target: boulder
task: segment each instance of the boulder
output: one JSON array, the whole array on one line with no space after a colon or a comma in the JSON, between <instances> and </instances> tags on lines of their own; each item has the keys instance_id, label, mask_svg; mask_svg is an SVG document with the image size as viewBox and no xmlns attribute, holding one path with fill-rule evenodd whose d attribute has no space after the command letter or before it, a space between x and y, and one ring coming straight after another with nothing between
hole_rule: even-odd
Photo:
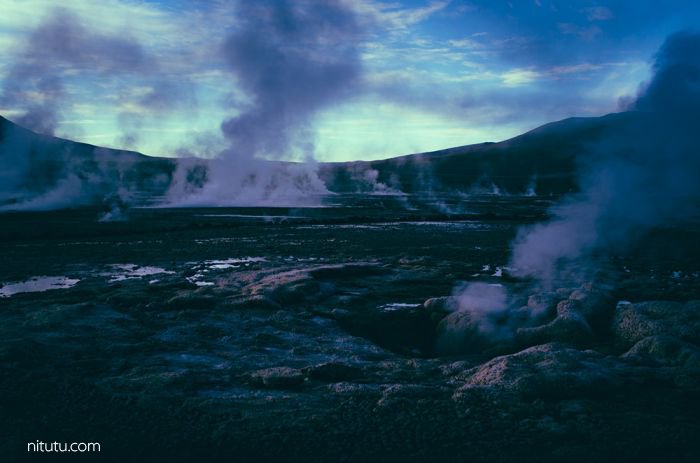
<instances>
[{"instance_id":1,"label":"boulder","mask_svg":"<svg viewBox=\"0 0 700 463\"><path fill-rule=\"evenodd\" d=\"M686 342L698 345L700 341L700 301L677 302L667 301L651 301L636 303L623 302L617 304L613 318L611 329L619 346L628 349L645 338L652 336L664 336L673 337Z\"/></svg>"},{"instance_id":2,"label":"boulder","mask_svg":"<svg viewBox=\"0 0 700 463\"><path fill-rule=\"evenodd\" d=\"M406 410L410 410L411 404L415 404L416 401L425 400L435 400L435 398L443 396L449 397L449 389L434 385L408 384L395 384L387 385L382 391L381 397L377 403L377 407L389 407L396 406Z\"/></svg>"},{"instance_id":3,"label":"boulder","mask_svg":"<svg viewBox=\"0 0 700 463\"><path fill-rule=\"evenodd\" d=\"M575 312L563 312L550 322L546 324L534 327L524 327L516 330L516 339L519 344L523 346L528 346L552 342L556 342L569 343L577 345L584 345L593 339L593 332L590 326L583 316Z\"/></svg>"},{"instance_id":4,"label":"boulder","mask_svg":"<svg viewBox=\"0 0 700 463\"><path fill-rule=\"evenodd\" d=\"M321 286L319 282L313 278L308 270L303 269L301 270L293 270L269 275L265 276L258 281L247 286L243 289L242 294L246 296L258 297L263 296L270 299L276 303L284 305L300 303L307 299L317 295L321 290Z\"/></svg>"},{"instance_id":5,"label":"boulder","mask_svg":"<svg viewBox=\"0 0 700 463\"><path fill-rule=\"evenodd\" d=\"M568 298L571 293L576 289L572 288L567 288L563 287L555 290L555 294L558 298L563 299L564 299Z\"/></svg>"},{"instance_id":6,"label":"boulder","mask_svg":"<svg viewBox=\"0 0 700 463\"><path fill-rule=\"evenodd\" d=\"M594 322L599 318L610 314L612 307L605 292L596 289L589 283L581 286L570 293L567 299L560 301L557 305L557 314L561 315L573 312L582 316L589 324Z\"/></svg>"},{"instance_id":7,"label":"boulder","mask_svg":"<svg viewBox=\"0 0 700 463\"><path fill-rule=\"evenodd\" d=\"M474 353L483 351L493 341L479 328L479 322L469 311L456 311L443 318L438 324L436 330L436 342L435 349L438 354L442 355L446 355L462 353Z\"/></svg>"},{"instance_id":8,"label":"boulder","mask_svg":"<svg viewBox=\"0 0 700 463\"><path fill-rule=\"evenodd\" d=\"M552 309L554 304L557 299L556 294L552 293L535 293L537 294L530 295L527 302L527 307L530 311L533 316L539 316L543 315L547 313Z\"/></svg>"},{"instance_id":9,"label":"boulder","mask_svg":"<svg viewBox=\"0 0 700 463\"><path fill-rule=\"evenodd\" d=\"M427 299L423 305L423 309L428 313L430 318L434 323L438 323L442 319L449 314L459 309L459 301L457 297L449 296L444 296L442 297L438 297Z\"/></svg>"},{"instance_id":10,"label":"boulder","mask_svg":"<svg viewBox=\"0 0 700 463\"><path fill-rule=\"evenodd\" d=\"M692 344L684 342L672 337L666 336L649 336L639 341L628 351L621 356L623 358L644 363L651 363L660 365L671 366L700 370L700 348Z\"/></svg>"},{"instance_id":11,"label":"boulder","mask_svg":"<svg viewBox=\"0 0 700 463\"><path fill-rule=\"evenodd\" d=\"M590 350L582 351L554 343L550 343L529 348L515 354L497 357L467 372L465 384L458 389L453 397L457 399L461 394L468 394L473 388L484 388L503 391L529 397L554 397L559 398L599 394L621 385L626 372L625 368L619 361Z\"/></svg>"}]
</instances>

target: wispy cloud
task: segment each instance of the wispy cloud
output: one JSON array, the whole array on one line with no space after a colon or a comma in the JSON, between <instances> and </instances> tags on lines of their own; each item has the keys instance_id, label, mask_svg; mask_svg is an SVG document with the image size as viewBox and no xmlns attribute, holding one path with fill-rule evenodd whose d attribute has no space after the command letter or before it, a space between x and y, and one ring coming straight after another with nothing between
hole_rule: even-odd
<instances>
[{"instance_id":1,"label":"wispy cloud","mask_svg":"<svg viewBox=\"0 0 700 463\"><path fill-rule=\"evenodd\" d=\"M568 3L543 1L520 2L411 0L337 0L320 2L351 10L365 33L362 38L347 37L364 72L346 101L367 118L369 126L385 126L384 117L397 117L402 111L425 114L437 134L437 121L450 120L484 136L498 124L506 124L513 132L553 118L579 114L598 114L614 108L618 97L635 93L640 79L647 77L648 58L669 28L697 23L700 6L689 0L664 4L650 1L628 2L589 1ZM180 145L190 147L197 134L218 132L222 119L234 117L255 103L257 94L241 84L240 76L220 52L223 41L246 25L245 9L252 4L246 0L175 1L127 0L74 0L65 3L78 21L97 34L120 37L140 44L150 73L110 72L108 66L56 66L51 73L62 80L63 103L57 127L58 135L88 140L94 128L102 137L127 132L140 136L130 137L133 147L155 154L167 154ZM57 3L53 0L3 1L0 25L0 83L5 85L19 51ZM363 136L360 129L332 130L329 126L344 110L324 107L321 114L313 113L304 121L312 137L322 118L324 131L316 133L320 146L330 146L322 138L332 132L338 145L350 146L353 139ZM406 137L417 127L394 120L386 139ZM29 88L24 101L40 103L48 94ZM0 113L15 117L22 114L17 105L4 103ZM158 138L150 134L171 125L181 128ZM126 140L116 136L104 143L118 146ZM81 127L77 120L102 121ZM288 0L287 4L304 4L311 0ZM389 105L392 110L374 111L380 105Z\"/></svg>"},{"instance_id":2,"label":"wispy cloud","mask_svg":"<svg viewBox=\"0 0 700 463\"><path fill-rule=\"evenodd\" d=\"M601 28L595 25L585 26L581 26L571 23L559 23L558 26L559 31L563 34L571 35L575 35L584 40L592 40L602 32Z\"/></svg>"},{"instance_id":3,"label":"wispy cloud","mask_svg":"<svg viewBox=\"0 0 700 463\"><path fill-rule=\"evenodd\" d=\"M414 7L407 7L403 6L399 3L383 3L371 0L356 0L354 1L346 1L346 3L367 19L374 22L386 31L393 32L407 32L413 26L427 20L436 13L445 9L451 2L451 0L442 0L432 1L422 6Z\"/></svg>"},{"instance_id":4,"label":"wispy cloud","mask_svg":"<svg viewBox=\"0 0 700 463\"><path fill-rule=\"evenodd\" d=\"M610 20L614 18L615 16L613 12L610 8L602 6L592 7L582 9L586 16L589 21L601 21Z\"/></svg>"},{"instance_id":5,"label":"wispy cloud","mask_svg":"<svg viewBox=\"0 0 700 463\"><path fill-rule=\"evenodd\" d=\"M534 70L530 69L513 69L501 74L500 77L504 85L509 87L513 87L525 85L530 83L541 77L540 73Z\"/></svg>"}]
</instances>

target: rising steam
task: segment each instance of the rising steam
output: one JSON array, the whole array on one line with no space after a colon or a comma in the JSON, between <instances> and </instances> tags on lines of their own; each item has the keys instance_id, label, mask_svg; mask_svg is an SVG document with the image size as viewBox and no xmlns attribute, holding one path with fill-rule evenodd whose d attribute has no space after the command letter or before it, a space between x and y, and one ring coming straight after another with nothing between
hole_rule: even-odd
<instances>
[{"instance_id":1,"label":"rising steam","mask_svg":"<svg viewBox=\"0 0 700 463\"><path fill-rule=\"evenodd\" d=\"M611 254L625 251L626 247L656 227L682 221L696 211L700 194L700 155L698 144L700 129L700 34L695 32L681 32L668 37L655 56L653 65L654 77L642 89L627 113L618 115L622 123L606 133L579 156L579 178L580 192L564 199L551 210L553 217L550 221L521 229L514 242L510 265L511 272L517 276L534 278L541 289L551 290L558 284L569 286L591 277L602 260ZM478 282L456 290L458 310L464 310L472 314L499 313L508 297L503 287L494 287L485 292Z\"/></svg>"},{"instance_id":2,"label":"rising steam","mask_svg":"<svg viewBox=\"0 0 700 463\"><path fill-rule=\"evenodd\" d=\"M616 133L609 133L588 153L584 153L580 177L581 193L566 200L555 208L553 221L523 230L515 242L511 264L522 276L533 276L546 282L554 281L566 267L589 262L594 253L607 253L619 250L654 227L683 219L693 210L700 191L700 154L698 150L698 131L700 122L700 34L693 32L682 32L669 36L654 58L654 76L632 105L629 123Z\"/></svg>"},{"instance_id":3,"label":"rising steam","mask_svg":"<svg viewBox=\"0 0 700 463\"><path fill-rule=\"evenodd\" d=\"M62 108L66 103L66 77L75 72L87 72L102 76L136 73L147 74L155 69L154 61L135 40L117 35L110 35L89 29L81 23L77 16L65 9L55 9L51 15L33 31L23 47L19 49L0 95L0 104L23 112L15 121L23 126L40 133L53 135L60 119Z\"/></svg>"},{"instance_id":4,"label":"rising steam","mask_svg":"<svg viewBox=\"0 0 700 463\"><path fill-rule=\"evenodd\" d=\"M108 81L119 76L130 75L139 77L145 89L132 103L146 107L153 113L171 109L181 95L176 89L179 84L170 83L160 75L158 63L138 42L127 34L111 34L88 27L72 11L57 8L31 32L25 43L17 49L0 93L0 104L19 113L15 122L42 135L54 135L65 107L71 104L67 90L72 76L81 75ZM147 174L148 179L137 178L140 174L132 168L144 158L138 154L98 148L35 135L2 119L0 125L0 209L51 209L101 204L116 208L133 200L132 187L147 189L156 186L161 189L167 180L165 173ZM124 134L124 140L132 139L136 134Z\"/></svg>"},{"instance_id":5,"label":"rising steam","mask_svg":"<svg viewBox=\"0 0 700 463\"><path fill-rule=\"evenodd\" d=\"M236 9L241 22L221 46L220 53L235 76L235 82L250 100L241 104L240 112L221 123L222 133L230 145L210 167L207 182L194 196L183 197L179 195L182 182L171 193L171 197L181 197L181 203L228 205L308 202L310 197L329 192L317 175L314 159L314 142L311 124L313 117L321 110L337 103L350 96L359 84L362 71L359 48L363 33L354 12L340 1L307 0L303 1L273 0L262 2L239 2ZM280 160L301 159L305 164L260 161L261 157Z\"/></svg>"}]
</instances>

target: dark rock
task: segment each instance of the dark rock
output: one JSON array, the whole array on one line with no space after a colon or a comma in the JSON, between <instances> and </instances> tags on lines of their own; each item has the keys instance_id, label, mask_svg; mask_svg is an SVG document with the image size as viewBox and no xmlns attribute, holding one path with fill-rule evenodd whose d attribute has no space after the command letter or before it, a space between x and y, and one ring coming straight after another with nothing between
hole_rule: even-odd
<instances>
[{"instance_id":1,"label":"dark rock","mask_svg":"<svg viewBox=\"0 0 700 463\"><path fill-rule=\"evenodd\" d=\"M424 309L430 312L443 312L447 313L455 311L459 308L459 300L457 297L449 296L445 296L441 297L437 297L431 298L426 300L423 305Z\"/></svg>"},{"instance_id":2,"label":"dark rock","mask_svg":"<svg viewBox=\"0 0 700 463\"><path fill-rule=\"evenodd\" d=\"M604 317L612 311L612 306L608 300L607 293L595 288L592 284L588 283L583 285L570 293L567 299L562 301L557 304L557 314L559 315L574 312L582 316L589 323L593 323L599 318Z\"/></svg>"},{"instance_id":3,"label":"dark rock","mask_svg":"<svg viewBox=\"0 0 700 463\"><path fill-rule=\"evenodd\" d=\"M545 324L552 320L552 314L554 307L550 307L544 311L537 309L533 310L530 306L524 305L509 312L509 324L515 329L525 327L533 327Z\"/></svg>"},{"instance_id":4,"label":"dark rock","mask_svg":"<svg viewBox=\"0 0 700 463\"><path fill-rule=\"evenodd\" d=\"M225 306L234 309L253 309L274 310L278 310L282 309L282 306L270 298L264 295L255 295L253 296L243 296L233 297L226 300Z\"/></svg>"},{"instance_id":5,"label":"dark rock","mask_svg":"<svg viewBox=\"0 0 700 463\"><path fill-rule=\"evenodd\" d=\"M380 387L375 384L367 384L344 382L339 382L337 383L329 384L327 387L329 391L335 394L353 396L353 397L378 396L381 392Z\"/></svg>"},{"instance_id":6,"label":"dark rock","mask_svg":"<svg viewBox=\"0 0 700 463\"><path fill-rule=\"evenodd\" d=\"M646 363L650 361L657 364L676 366L694 369L700 369L700 349L695 345L681 341L675 338L667 336L649 336L636 343L629 351L622 355L622 358L633 360L641 361Z\"/></svg>"},{"instance_id":7,"label":"dark rock","mask_svg":"<svg viewBox=\"0 0 700 463\"><path fill-rule=\"evenodd\" d=\"M373 275L381 275L389 272L388 268L383 268L378 264L369 262L371 263L357 263L347 264L327 265L314 268L309 271L310 275L318 279L344 278L353 277L361 277Z\"/></svg>"},{"instance_id":8,"label":"dark rock","mask_svg":"<svg viewBox=\"0 0 700 463\"><path fill-rule=\"evenodd\" d=\"M467 382L454 394L456 398L474 388L490 388L529 397L572 397L586 395L593 395L609 390L622 384L625 371L623 367L614 360L593 351L582 351L553 343L532 347L515 354L498 357L480 366L474 368L469 372Z\"/></svg>"},{"instance_id":9,"label":"dark rock","mask_svg":"<svg viewBox=\"0 0 700 463\"><path fill-rule=\"evenodd\" d=\"M424 311L419 310L373 311L360 310L351 312L346 316L334 316L340 326L355 336L362 336L384 348L407 355L422 355L433 351L435 340L435 334L434 325Z\"/></svg>"},{"instance_id":10,"label":"dark rock","mask_svg":"<svg viewBox=\"0 0 700 463\"><path fill-rule=\"evenodd\" d=\"M563 299L567 299L569 296L574 290L574 288L559 288L555 291L555 295L559 298Z\"/></svg>"},{"instance_id":11,"label":"dark rock","mask_svg":"<svg viewBox=\"0 0 700 463\"><path fill-rule=\"evenodd\" d=\"M520 345L527 346L551 342L556 342L571 343L577 345L584 345L593 339L593 332L589 324L582 316L575 312L565 312L547 324L535 327L527 327L516 329L516 339Z\"/></svg>"},{"instance_id":12,"label":"dark rock","mask_svg":"<svg viewBox=\"0 0 700 463\"><path fill-rule=\"evenodd\" d=\"M361 369L337 362L327 362L302 369L302 372L306 374L309 378L320 381L335 382L351 380L361 377L363 373Z\"/></svg>"},{"instance_id":13,"label":"dark rock","mask_svg":"<svg viewBox=\"0 0 700 463\"><path fill-rule=\"evenodd\" d=\"M377 404L378 407L383 407L400 406L404 407L412 402L423 399L434 399L437 397L448 394L449 390L443 387L415 384L395 384L387 387L382 391L382 395Z\"/></svg>"},{"instance_id":14,"label":"dark rock","mask_svg":"<svg viewBox=\"0 0 700 463\"><path fill-rule=\"evenodd\" d=\"M450 314L441 320L437 326L436 351L438 354L445 355L459 353L479 352L489 345L490 339L485 333L480 330L478 321L474 319L474 315L467 311L457 311Z\"/></svg>"},{"instance_id":15,"label":"dark rock","mask_svg":"<svg viewBox=\"0 0 700 463\"><path fill-rule=\"evenodd\" d=\"M451 313L459 309L459 305L458 298L450 296L444 296L442 297L438 297L427 299L423 305L423 309L427 312L430 319L433 323L437 324L444 318Z\"/></svg>"},{"instance_id":16,"label":"dark rock","mask_svg":"<svg viewBox=\"0 0 700 463\"><path fill-rule=\"evenodd\" d=\"M343 309L335 308L331 310L329 314L333 319L338 320L344 320L351 319L353 315L351 311Z\"/></svg>"},{"instance_id":17,"label":"dark rock","mask_svg":"<svg viewBox=\"0 0 700 463\"><path fill-rule=\"evenodd\" d=\"M530 295L527 302L527 306L531 313L536 316L550 311L553 307L554 304L557 299L556 294L552 293L535 293L537 294Z\"/></svg>"},{"instance_id":18,"label":"dark rock","mask_svg":"<svg viewBox=\"0 0 700 463\"><path fill-rule=\"evenodd\" d=\"M689 301L684 303L668 301L649 301L637 303L619 302L616 308L612 323L612 330L619 345L628 349L638 342L650 336L668 336L677 338L697 345L700 341L700 301Z\"/></svg>"},{"instance_id":19,"label":"dark rock","mask_svg":"<svg viewBox=\"0 0 700 463\"><path fill-rule=\"evenodd\" d=\"M245 287L243 291L243 295L256 296L263 296L269 298L279 304L292 304L301 302L320 291L320 284L310 274L308 270L302 269L272 274L264 277L258 281Z\"/></svg>"},{"instance_id":20,"label":"dark rock","mask_svg":"<svg viewBox=\"0 0 700 463\"><path fill-rule=\"evenodd\" d=\"M218 302L217 298L211 295L205 294L200 294L196 292L184 292L169 299L167 302L168 307L172 309L207 309L215 307Z\"/></svg>"},{"instance_id":21,"label":"dark rock","mask_svg":"<svg viewBox=\"0 0 700 463\"><path fill-rule=\"evenodd\" d=\"M281 389L290 389L299 387L304 381L304 375L300 370L288 367L274 367L255 371L250 374L250 379L254 384L267 387Z\"/></svg>"},{"instance_id":22,"label":"dark rock","mask_svg":"<svg viewBox=\"0 0 700 463\"><path fill-rule=\"evenodd\" d=\"M501 306L499 301L495 307L486 298L482 301L470 302L465 304L463 300L455 297L427 300L425 304L429 307L459 307L459 309L450 313L439 321L435 328L436 336L435 349L438 354L443 355L492 352L502 353L508 351L513 341L513 313ZM490 291L495 289L479 282L485 291ZM502 296L499 288L496 295Z\"/></svg>"}]
</instances>

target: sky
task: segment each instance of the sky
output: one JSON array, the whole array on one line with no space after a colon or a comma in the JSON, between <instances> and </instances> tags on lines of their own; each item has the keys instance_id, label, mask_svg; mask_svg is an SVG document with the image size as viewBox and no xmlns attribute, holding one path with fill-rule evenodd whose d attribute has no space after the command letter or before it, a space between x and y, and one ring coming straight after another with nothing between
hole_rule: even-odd
<instances>
[{"instance_id":1,"label":"sky","mask_svg":"<svg viewBox=\"0 0 700 463\"><path fill-rule=\"evenodd\" d=\"M0 0L0 114L35 130L97 145L136 150L150 155L212 157L223 151L245 151L247 155L265 158L326 161L369 160L481 142L503 140L543 124L571 116L597 116L623 109L649 80L655 52L669 34L694 27L700 19L700 3L692 1L483 0L459 1L296 0L224 1L66 0L59 9L53 0Z\"/></svg>"}]
</instances>

